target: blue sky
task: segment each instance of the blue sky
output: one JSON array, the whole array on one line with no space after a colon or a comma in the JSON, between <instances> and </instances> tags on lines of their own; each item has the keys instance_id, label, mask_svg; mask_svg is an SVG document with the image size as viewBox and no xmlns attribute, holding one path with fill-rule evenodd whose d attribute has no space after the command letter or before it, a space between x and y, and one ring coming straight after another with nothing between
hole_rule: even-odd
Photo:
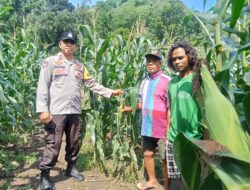
<instances>
[{"instance_id":1,"label":"blue sky","mask_svg":"<svg viewBox=\"0 0 250 190\"><path fill-rule=\"evenodd\" d=\"M202 11L203 9L203 0L182 0L187 6L195 10L199 10ZM211 6L215 5L216 1L217 0L207 0L206 6L206 10L210 8ZM70 2L76 6L77 4L81 4L80 5L85 1L83 0L69 0ZM97 0L91 0L92 4L95 4ZM151 0L153 1L155 0Z\"/></svg>"},{"instance_id":2,"label":"blue sky","mask_svg":"<svg viewBox=\"0 0 250 190\"><path fill-rule=\"evenodd\" d=\"M84 0L70 0L68 1L72 3L72 4L76 6L78 3L79 5L83 4ZM97 0L91 0L91 3L93 4L97 3L95 2L99 0Z\"/></svg>"},{"instance_id":3,"label":"blue sky","mask_svg":"<svg viewBox=\"0 0 250 190\"><path fill-rule=\"evenodd\" d=\"M199 10L202 11L203 9L203 0L182 0L187 6L195 10ZM210 8L214 5L215 5L216 1L217 0L207 0L205 10L206 8L206 10Z\"/></svg>"}]
</instances>

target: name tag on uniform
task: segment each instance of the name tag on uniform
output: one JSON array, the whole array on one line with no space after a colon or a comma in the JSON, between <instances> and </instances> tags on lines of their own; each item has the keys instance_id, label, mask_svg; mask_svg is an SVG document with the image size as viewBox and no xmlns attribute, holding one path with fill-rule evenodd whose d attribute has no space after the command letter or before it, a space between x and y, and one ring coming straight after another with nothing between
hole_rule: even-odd
<instances>
[{"instance_id":1,"label":"name tag on uniform","mask_svg":"<svg viewBox=\"0 0 250 190\"><path fill-rule=\"evenodd\" d=\"M55 76L58 75L65 75L66 73L66 69L61 67L59 68L55 68L53 72L53 73Z\"/></svg>"},{"instance_id":2,"label":"name tag on uniform","mask_svg":"<svg viewBox=\"0 0 250 190\"><path fill-rule=\"evenodd\" d=\"M61 65L63 63L62 60L59 59L55 61L56 66L57 65Z\"/></svg>"}]
</instances>

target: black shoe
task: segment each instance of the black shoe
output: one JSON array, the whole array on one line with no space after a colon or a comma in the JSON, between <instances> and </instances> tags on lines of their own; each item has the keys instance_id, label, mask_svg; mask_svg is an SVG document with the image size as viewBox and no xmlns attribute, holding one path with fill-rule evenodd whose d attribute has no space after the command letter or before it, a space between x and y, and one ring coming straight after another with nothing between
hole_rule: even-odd
<instances>
[{"instance_id":1,"label":"black shoe","mask_svg":"<svg viewBox=\"0 0 250 190\"><path fill-rule=\"evenodd\" d=\"M68 164L65 174L65 176L70 176L74 178L79 181L81 181L85 180L84 176L79 172L75 165L76 164Z\"/></svg>"},{"instance_id":2,"label":"black shoe","mask_svg":"<svg viewBox=\"0 0 250 190\"><path fill-rule=\"evenodd\" d=\"M40 185L40 189L43 190L53 190L53 189L50 179L49 174L49 170L46 170L41 172Z\"/></svg>"}]
</instances>

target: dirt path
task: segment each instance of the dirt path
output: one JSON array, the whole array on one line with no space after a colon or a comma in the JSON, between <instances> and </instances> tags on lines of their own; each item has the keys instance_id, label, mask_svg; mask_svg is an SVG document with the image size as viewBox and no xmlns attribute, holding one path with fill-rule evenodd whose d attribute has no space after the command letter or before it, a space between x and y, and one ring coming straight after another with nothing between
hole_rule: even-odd
<instances>
[{"instance_id":1,"label":"dirt path","mask_svg":"<svg viewBox=\"0 0 250 190\"><path fill-rule=\"evenodd\" d=\"M94 168L90 170L81 172L85 175L85 181L81 182L78 182L71 178L67 178L63 175L66 168L66 163L64 160L65 139L63 139L61 150L57 164L51 172L51 179L55 185L54 186L56 190L133 190L137 189L134 184L128 184L121 182L115 182L114 179L106 177L105 175L100 172L98 168ZM37 162L30 164L25 164L24 169L13 178L6 179L10 184L9 189L14 190L39 190L39 186L40 172L38 168L39 160ZM43 139L43 134L37 134L33 140L33 146L28 148L27 153L35 151L41 155L43 148L44 144ZM161 187L154 190L160 190L163 188Z\"/></svg>"}]
</instances>

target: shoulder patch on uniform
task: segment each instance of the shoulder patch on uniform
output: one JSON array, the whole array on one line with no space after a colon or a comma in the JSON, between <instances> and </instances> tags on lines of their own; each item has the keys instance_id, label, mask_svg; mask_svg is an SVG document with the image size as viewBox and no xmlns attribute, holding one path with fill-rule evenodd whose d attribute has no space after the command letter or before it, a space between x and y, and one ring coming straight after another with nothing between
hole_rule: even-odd
<instances>
[{"instance_id":1,"label":"shoulder patch on uniform","mask_svg":"<svg viewBox=\"0 0 250 190\"><path fill-rule=\"evenodd\" d=\"M83 73L79 71L76 71L75 74L76 77L82 79L83 77Z\"/></svg>"},{"instance_id":2,"label":"shoulder patch on uniform","mask_svg":"<svg viewBox=\"0 0 250 190\"><path fill-rule=\"evenodd\" d=\"M75 60L73 61L75 62L73 62L76 69L78 70L82 70L83 65Z\"/></svg>"},{"instance_id":3,"label":"shoulder patch on uniform","mask_svg":"<svg viewBox=\"0 0 250 190\"><path fill-rule=\"evenodd\" d=\"M41 65L43 69L47 67L48 67L48 61L45 60Z\"/></svg>"},{"instance_id":4,"label":"shoulder patch on uniform","mask_svg":"<svg viewBox=\"0 0 250 190\"><path fill-rule=\"evenodd\" d=\"M83 79L86 80L91 79L92 78L89 72L85 66L84 68Z\"/></svg>"},{"instance_id":5,"label":"shoulder patch on uniform","mask_svg":"<svg viewBox=\"0 0 250 190\"><path fill-rule=\"evenodd\" d=\"M52 65L54 61L56 57L57 56L49 56L51 57L47 57L41 64L41 66L43 69L51 65L51 63Z\"/></svg>"}]
</instances>

